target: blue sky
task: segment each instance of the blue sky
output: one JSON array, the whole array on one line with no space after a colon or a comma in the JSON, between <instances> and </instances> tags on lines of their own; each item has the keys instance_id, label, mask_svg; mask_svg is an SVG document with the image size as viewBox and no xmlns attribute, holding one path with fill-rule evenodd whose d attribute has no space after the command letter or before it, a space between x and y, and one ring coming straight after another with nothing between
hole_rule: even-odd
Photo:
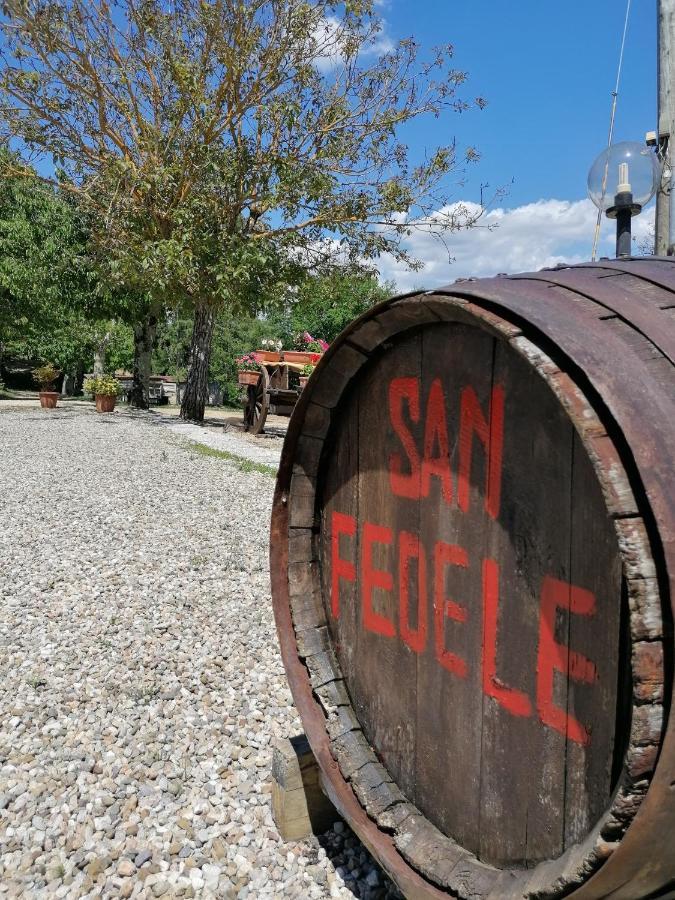
<instances>
[{"instance_id":1,"label":"blue sky","mask_svg":"<svg viewBox=\"0 0 675 900\"><path fill-rule=\"evenodd\" d=\"M467 185L456 193L459 200L478 200L480 183L488 183L492 189L508 185L508 192L487 221L500 227L492 231L478 230L450 239L456 264L448 268L439 249L429 238L416 242L414 248L428 262L423 273L407 274L391 260L382 259L381 276L395 279L401 288L434 284L460 276L489 274L590 257L595 216L586 195L586 177L592 161L605 146L626 6L624 0L569 0L564 4L527 0L509 3L498 0L382 0L380 7L387 35L394 40L411 34L426 48L445 41L454 44L456 67L469 72L466 97L484 96L488 107L416 125L405 137L415 153L454 136L459 146L475 145L482 156ZM656 128L656 0L632 0L615 129L614 141L644 139L645 132ZM634 234L646 232L654 212L645 211L634 223ZM605 224L601 253L608 256L613 250L610 223Z\"/></svg>"}]
</instances>

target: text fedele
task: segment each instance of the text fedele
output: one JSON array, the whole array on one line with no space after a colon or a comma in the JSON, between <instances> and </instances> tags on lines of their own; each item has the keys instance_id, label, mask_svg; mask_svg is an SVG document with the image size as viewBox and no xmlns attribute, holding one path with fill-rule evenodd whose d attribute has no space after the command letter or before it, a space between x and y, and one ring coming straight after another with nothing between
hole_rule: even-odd
<instances>
[{"instance_id":1,"label":"text fedele","mask_svg":"<svg viewBox=\"0 0 675 900\"><path fill-rule=\"evenodd\" d=\"M570 615L593 616L597 604L592 592L549 576L542 578L539 599L538 644L536 658L536 695L533 699L516 685L507 685L496 670L500 615L500 561L472 558L466 548L437 539L432 546L423 546L418 534L392 528L333 510L330 517L331 575L330 610L334 619L339 620L345 583L354 583L360 600L360 626L384 639L400 639L417 655L431 648L436 662L456 678L467 679L475 666L484 693L497 701L510 714L521 718L537 715L542 723L581 745L591 743L588 727L552 701L555 671L568 680L589 684L598 680L595 663L555 639L556 611L565 609ZM486 455L485 514L496 520L500 507L504 426L504 390L499 384L493 387L487 411L482 409L475 391L469 385L461 390L460 403L456 489L450 466L450 438L446 417L446 400L440 379L433 380L427 396L423 399L418 378L394 378L388 389L389 418L398 443L388 458L389 483L393 496L418 501L429 496L432 479L439 479L443 500L468 515L470 508L470 475L475 442ZM470 612L465 599L446 596L447 574L454 567L476 571L482 595L482 638L478 659L468 659L446 644L445 619L464 624ZM372 599L376 590L395 594L394 613L388 616L377 610ZM374 562L374 550L379 544L390 548L391 570L378 568ZM411 621L410 587L413 564L417 575L417 612L414 625ZM406 422L421 423L422 445L418 445Z\"/></svg>"}]
</instances>

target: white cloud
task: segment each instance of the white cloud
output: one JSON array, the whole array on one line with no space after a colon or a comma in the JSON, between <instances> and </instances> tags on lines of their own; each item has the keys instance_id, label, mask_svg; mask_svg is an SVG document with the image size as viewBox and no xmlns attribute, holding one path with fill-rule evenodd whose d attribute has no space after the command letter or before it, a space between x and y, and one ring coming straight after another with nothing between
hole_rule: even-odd
<instances>
[{"instance_id":1,"label":"white cloud","mask_svg":"<svg viewBox=\"0 0 675 900\"><path fill-rule=\"evenodd\" d=\"M319 70L324 73L330 72L342 63L344 57L342 41L343 36L341 20L334 16L326 16L314 33L315 47L322 50L322 54L316 60L316 65ZM376 57L389 52L394 48L394 43L386 32L386 22L381 22L382 29L362 48L361 58Z\"/></svg>"},{"instance_id":2,"label":"white cloud","mask_svg":"<svg viewBox=\"0 0 675 900\"><path fill-rule=\"evenodd\" d=\"M596 209L589 200L570 201L544 199L512 209L497 208L488 212L473 229L447 236L447 250L429 230L414 233L405 243L413 257L423 261L425 265L421 272L411 272L389 255L380 256L379 267L382 280L393 280L401 292L423 287L428 289L452 282L459 277L483 277L497 274L531 271L561 263L575 263L590 259L596 220ZM598 256L614 256L615 225L604 217ZM653 206L633 221L633 235L640 241L645 239L653 225Z\"/></svg>"}]
</instances>

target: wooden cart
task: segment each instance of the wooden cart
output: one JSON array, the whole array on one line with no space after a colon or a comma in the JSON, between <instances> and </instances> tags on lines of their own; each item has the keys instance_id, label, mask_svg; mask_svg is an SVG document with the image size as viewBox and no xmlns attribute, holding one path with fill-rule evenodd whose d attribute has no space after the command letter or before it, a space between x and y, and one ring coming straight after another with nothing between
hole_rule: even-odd
<instances>
[{"instance_id":1,"label":"wooden cart","mask_svg":"<svg viewBox=\"0 0 675 900\"><path fill-rule=\"evenodd\" d=\"M262 367L255 381L250 377L251 373L241 373L240 381L246 388L246 396L244 412L244 427L246 431L255 434L262 434L266 420L268 414L290 417L302 390L302 386L289 388L289 376L291 371L297 371L307 364L315 364L320 354L289 351L278 353L271 353L267 351L256 351L255 354Z\"/></svg>"}]
</instances>

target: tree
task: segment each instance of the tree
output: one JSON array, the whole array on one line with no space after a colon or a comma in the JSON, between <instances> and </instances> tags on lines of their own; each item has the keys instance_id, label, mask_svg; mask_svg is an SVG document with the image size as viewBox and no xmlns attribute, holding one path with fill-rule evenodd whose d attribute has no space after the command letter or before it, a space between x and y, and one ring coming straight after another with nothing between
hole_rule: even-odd
<instances>
[{"instance_id":1,"label":"tree","mask_svg":"<svg viewBox=\"0 0 675 900\"><path fill-rule=\"evenodd\" d=\"M380 284L375 275L356 272L342 271L325 276L309 277L304 280L279 321L280 329L290 332L289 336L306 331L329 342L333 341L350 322L377 303L385 300L397 292L393 283ZM278 318L272 315L273 322Z\"/></svg>"},{"instance_id":2,"label":"tree","mask_svg":"<svg viewBox=\"0 0 675 900\"><path fill-rule=\"evenodd\" d=\"M120 298L111 298L98 281L87 253L87 236L84 222L75 204L51 186L22 178L0 179L0 363L3 354L55 362L64 373L79 376L79 381L98 353L109 348L118 355L127 335L123 323L106 320L114 308L123 308ZM5 150L0 152L0 165L10 166L16 164L16 158Z\"/></svg>"},{"instance_id":3,"label":"tree","mask_svg":"<svg viewBox=\"0 0 675 900\"><path fill-rule=\"evenodd\" d=\"M633 237L633 241L636 242L638 254L644 256L651 256L655 254L656 236L655 224L650 224L647 229L646 233L640 238Z\"/></svg>"},{"instance_id":4,"label":"tree","mask_svg":"<svg viewBox=\"0 0 675 900\"><path fill-rule=\"evenodd\" d=\"M225 306L235 312L285 278L288 266L317 266L340 255L352 261L373 259L385 251L415 266L402 241L418 226L442 235L475 223L476 208L450 202L447 176L461 164L454 144L438 147L416 164L399 135L403 127L419 117L468 108L457 92L467 76L451 67L452 47L442 47L423 61L412 38L381 51L381 26L370 0L166 0L60 0L6 0L0 90L5 97L3 116L10 136L19 137L28 150L51 155L61 168L60 182L86 206L102 264L116 282L151 299L139 322L155 322L168 300L195 311L187 388L181 414L185 419L202 419L216 309ZM463 161L477 159L476 150L467 148Z\"/></svg>"},{"instance_id":5,"label":"tree","mask_svg":"<svg viewBox=\"0 0 675 900\"><path fill-rule=\"evenodd\" d=\"M79 290L78 273L73 273L73 268L78 268L77 259L81 241L79 225L71 208L60 200L55 191L45 188L35 190L21 178L0 181L0 324L0 333L5 341L20 336L21 330L30 319L49 316L66 286L64 282L70 276L69 289ZM0 151L0 164L11 161L13 157L6 151Z\"/></svg>"},{"instance_id":6,"label":"tree","mask_svg":"<svg viewBox=\"0 0 675 900\"><path fill-rule=\"evenodd\" d=\"M0 180L0 366L5 353L54 361L62 367L72 361L76 330L68 328L72 319L76 317L86 294L89 280L83 256L83 232L76 211L51 188L39 185L37 190L23 179ZM0 161L9 162L13 158L4 149L0 154Z\"/></svg>"}]
</instances>

